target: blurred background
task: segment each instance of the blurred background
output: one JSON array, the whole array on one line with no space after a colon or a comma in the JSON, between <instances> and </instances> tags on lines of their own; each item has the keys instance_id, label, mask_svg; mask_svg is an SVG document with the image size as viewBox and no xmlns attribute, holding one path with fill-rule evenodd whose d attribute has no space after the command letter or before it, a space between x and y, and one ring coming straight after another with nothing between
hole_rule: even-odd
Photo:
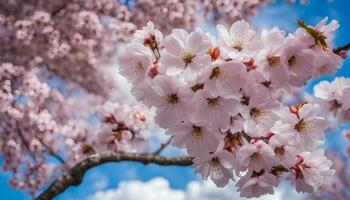
<instances>
[{"instance_id":1,"label":"blurred background","mask_svg":"<svg viewBox=\"0 0 350 200\"><path fill-rule=\"evenodd\" d=\"M72 187L58 197L59 200L70 200L81 199L96 200L100 199L109 200L115 199L132 200L136 199L151 200L155 199L166 200L188 199L199 200L223 200L240 199L232 183L222 189L215 187L210 181L205 182L189 167L163 167L151 164L146 166L138 163L123 162L117 164L113 163L103 165L92 169L86 174L82 183L77 187ZM256 14L248 18L249 23L259 31L272 28L276 26L288 32L292 32L297 28L296 19L300 19L311 25L315 25L325 17L339 21L340 27L335 34L334 47L350 42L350 1L344 0L310 0L307 4L296 3L287 3L283 0L277 0L263 6L257 10ZM350 167L346 150L350 144L350 140L346 140L342 133L349 129L349 125L345 124L334 128L327 133L326 148L340 170L338 171L340 179L346 177ZM32 199L29 195L13 188L8 183L12 173L1 170L0 175L0 199L19 199ZM279 199L308 199L309 197L296 193L290 185L286 183L278 187L274 196L266 196L259 198L268 200ZM305 94L312 93L313 86L322 80L332 80L337 76L350 77L350 60L346 59L342 68L335 74L324 76L317 80L312 80L304 89ZM131 98L129 93L130 87L126 80L117 75L117 66L115 62L111 62L112 67L111 71L125 100ZM162 135L163 131L153 127L151 141L148 148L152 150L157 149L160 143L168 139ZM341 187L346 187L342 192L349 193L350 180L337 180L322 188L319 192L331 191ZM202 20L199 24L207 31L215 34L215 25ZM184 152L169 146L162 154L167 155L180 155ZM65 91L65 83L61 80L53 78L51 84ZM327 196L318 199L332 199ZM0 156L0 163L5 160ZM126 1L125 5L133 2Z\"/></svg>"}]
</instances>

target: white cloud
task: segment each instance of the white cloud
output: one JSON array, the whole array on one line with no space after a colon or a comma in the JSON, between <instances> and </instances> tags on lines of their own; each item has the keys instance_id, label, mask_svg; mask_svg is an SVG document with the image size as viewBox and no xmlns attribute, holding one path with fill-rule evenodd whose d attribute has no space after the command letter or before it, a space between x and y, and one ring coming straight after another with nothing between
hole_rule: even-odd
<instances>
[{"instance_id":1,"label":"white cloud","mask_svg":"<svg viewBox=\"0 0 350 200\"><path fill-rule=\"evenodd\" d=\"M184 200L185 193L180 190L174 190L169 187L169 183L166 179L162 178L155 178L147 182L135 181L129 181L121 182L118 188L114 190L100 191L94 194L89 200L101 200L99 199L108 200L117 200L121 199L126 200L156 200L154 199L161 200Z\"/></svg>"},{"instance_id":2,"label":"white cloud","mask_svg":"<svg viewBox=\"0 0 350 200\"><path fill-rule=\"evenodd\" d=\"M178 190L170 188L168 180L161 177L157 177L147 182L135 181L125 181L120 183L118 188L105 191L99 191L89 198L89 200L98 200L102 199L107 200L116 200L120 199L127 200L155 200L153 199L162 200L239 200L246 200L248 199L239 197L239 193L235 191L234 183L230 183L226 188L219 188L209 181L204 182L200 181L193 181L188 184L186 190ZM259 198L252 198L248 200L274 200L291 199L295 200L300 199L304 199L303 196L296 193L291 190L289 185L284 184L276 189L274 195L266 195Z\"/></svg>"}]
</instances>

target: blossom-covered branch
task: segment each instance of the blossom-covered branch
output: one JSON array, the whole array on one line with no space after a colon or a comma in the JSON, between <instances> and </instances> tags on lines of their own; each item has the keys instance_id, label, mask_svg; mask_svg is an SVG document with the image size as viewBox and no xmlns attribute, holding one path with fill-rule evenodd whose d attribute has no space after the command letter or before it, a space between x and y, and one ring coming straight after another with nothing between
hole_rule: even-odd
<instances>
[{"instance_id":1,"label":"blossom-covered branch","mask_svg":"<svg viewBox=\"0 0 350 200\"><path fill-rule=\"evenodd\" d=\"M188 166L192 165L192 157L164 157L152 154L129 153L119 152L101 152L90 156L80 162L62 176L54 181L47 189L36 198L36 200L50 200L66 190L69 186L76 186L80 184L84 176L85 172L94 167L105 163L112 162L130 161L139 162L145 164L156 164L166 166L174 165L179 166Z\"/></svg>"},{"instance_id":2,"label":"blossom-covered branch","mask_svg":"<svg viewBox=\"0 0 350 200\"><path fill-rule=\"evenodd\" d=\"M4 160L3 169L14 173L9 181L11 185L32 195L54 176L63 172L92 153L104 150L144 150L149 135L148 128L152 121L152 114L145 106L136 102L129 102L118 88L120 84L115 80L113 58L125 41L128 41L137 28L146 24L148 20L157 21L163 32L169 32L174 26L191 29L204 17L208 20L214 12L221 13L221 9L230 15L216 15L214 21L230 21L250 17L259 8L267 4L267 0L247 1L236 0L232 1L148 0L121 1L111 0L41 0L33 1L11 0L0 0L0 122L0 153ZM159 54L157 46L154 52ZM91 123L97 117L97 123ZM57 158L52 163L50 158Z\"/></svg>"},{"instance_id":3,"label":"blossom-covered branch","mask_svg":"<svg viewBox=\"0 0 350 200\"><path fill-rule=\"evenodd\" d=\"M209 177L221 188L233 177L233 171L242 176L238 185L243 196L258 196L264 193L271 193L283 173L290 176L298 191L313 192L322 184L314 180L322 180L334 172L318 143L323 141L326 118L319 113L320 107L345 122L350 119L349 96L349 80L340 77L331 83L323 82L315 87L316 100L289 106L283 102L283 97L296 91L310 79L335 71L341 64L349 45L332 50L332 33L338 26L336 20L327 25L326 20L315 26L309 26L301 22L296 32L289 35L277 28L266 30L259 36L248 23L239 20L253 15L257 9L272 1L264 0L247 1L239 0L196 1L184 0L142 0L126 1L104 0L64 0L12 1L0 0L0 122L0 153L4 160L3 169L14 172L9 184L34 196L41 187L92 155L105 151L125 151L147 152L147 141L150 136L149 129L153 122L155 109L155 122L174 138L163 145L153 154L158 154L170 143L186 150L189 155L195 157L195 168L205 179ZM120 71L133 85L132 93L139 102L129 102L118 88L111 65L115 52L120 54ZM199 30L192 32L202 18L213 24L219 22L225 24L217 26L219 38L215 38ZM262 185L260 180L267 180L272 185ZM321 167L315 164L313 157L317 157ZM236 21L229 30L224 26ZM239 172L245 170L250 172L243 176ZM149 20L156 22L157 31ZM247 188L247 182L255 184ZM141 31L136 29L147 24ZM258 188L256 193L248 192Z\"/></svg>"},{"instance_id":4,"label":"blossom-covered branch","mask_svg":"<svg viewBox=\"0 0 350 200\"><path fill-rule=\"evenodd\" d=\"M275 186L285 177L292 182L298 192L314 193L335 171L331 168L332 162L325 156L325 152L321 144L324 140L324 133L328 127L327 119L321 114L321 108L325 108L315 102L300 102L295 105L285 104L283 97L306 84L312 78L334 72L342 65L344 55L335 53L331 44L334 32L340 25L334 20L327 24L327 17L315 26L306 25L303 21L297 21L299 28L293 33L288 34L276 27L271 30L263 30L260 35L244 20L234 22L228 30L224 25L217 25L218 38L213 37L199 29L190 33L182 29L174 29L171 34L165 36L150 22L141 30L136 31L134 38L119 56L120 71L133 85L132 91L137 100L143 102L146 106L156 108L155 122L161 127L167 130L165 134L173 136L173 145L187 150L188 155L194 157L193 167L205 179L210 178L219 187L223 187L236 176L240 177L236 184L241 195L245 197L257 197L268 193L273 195ZM325 101L331 101L335 98L340 98L338 108L348 110L348 92L341 96L331 90L326 90L314 95L321 98L327 94ZM340 92L349 90L348 84L334 84L345 88ZM349 115L345 115L343 120L350 120ZM153 54L156 47L158 54Z\"/></svg>"}]
</instances>

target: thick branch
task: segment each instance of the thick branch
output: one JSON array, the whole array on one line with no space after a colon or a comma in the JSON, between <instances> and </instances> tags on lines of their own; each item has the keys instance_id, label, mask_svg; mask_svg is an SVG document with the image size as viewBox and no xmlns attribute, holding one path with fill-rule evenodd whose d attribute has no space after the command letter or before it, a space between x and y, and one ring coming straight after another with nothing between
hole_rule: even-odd
<instances>
[{"instance_id":1,"label":"thick branch","mask_svg":"<svg viewBox=\"0 0 350 200\"><path fill-rule=\"evenodd\" d=\"M54 181L47 189L36 198L36 200L48 200L52 199L64 191L71 186L76 186L80 184L84 176L85 172L94 167L102 164L110 162L131 161L139 162L145 164L152 163L165 166L173 165L180 166L188 166L192 165L192 157L164 157L152 154L129 153L119 152L103 152L101 153L93 154L73 167L70 171L66 173L59 178Z\"/></svg>"}]
</instances>

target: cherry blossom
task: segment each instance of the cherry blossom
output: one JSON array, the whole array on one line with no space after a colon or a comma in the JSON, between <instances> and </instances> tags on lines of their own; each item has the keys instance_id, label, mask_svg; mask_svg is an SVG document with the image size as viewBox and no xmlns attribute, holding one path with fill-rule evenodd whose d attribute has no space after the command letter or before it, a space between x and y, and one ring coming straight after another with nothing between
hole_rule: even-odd
<instances>
[{"instance_id":1,"label":"cherry blossom","mask_svg":"<svg viewBox=\"0 0 350 200\"><path fill-rule=\"evenodd\" d=\"M222 64L213 65L212 69L207 71L209 71L209 73L207 79L204 84L206 89L213 91L212 93L216 93L216 94L224 97L228 95L229 94L238 94L239 89L244 87L248 81L244 78L247 76L246 73L246 67L241 63L232 61L230 62L226 62ZM238 95L234 96L238 97Z\"/></svg>"},{"instance_id":2,"label":"cherry blossom","mask_svg":"<svg viewBox=\"0 0 350 200\"><path fill-rule=\"evenodd\" d=\"M304 104L299 106L295 112L288 112L286 107L280 116L283 122L288 124L291 130L289 133L291 134L292 140L299 147L303 149L313 149L318 142L323 140L323 132L329 127L325 119L317 116L319 112L319 106L310 104Z\"/></svg>"},{"instance_id":3,"label":"cherry blossom","mask_svg":"<svg viewBox=\"0 0 350 200\"><path fill-rule=\"evenodd\" d=\"M326 81L322 81L318 84L314 86L314 94L317 99L317 102L322 106L329 112L330 112L340 120L342 121L346 121L350 120L349 115L350 106L349 102L350 94L350 79L342 77L337 77L334 81L330 82Z\"/></svg>"},{"instance_id":4,"label":"cherry blossom","mask_svg":"<svg viewBox=\"0 0 350 200\"><path fill-rule=\"evenodd\" d=\"M273 149L267 144L264 141L260 140L252 144L247 144L243 146L240 149L237 153L237 157L240 161L240 165L241 169L246 169L254 171L259 172L263 169L267 170L267 171L271 169L274 164L274 158L275 154Z\"/></svg>"},{"instance_id":5,"label":"cherry blossom","mask_svg":"<svg viewBox=\"0 0 350 200\"><path fill-rule=\"evenodd\" d=\"M133 44L127 46L125 51L123 52L133 52L133 54L121 55L119 60L120 66L120 73L129 79L133 82L137 83L141 81L145 78L147 74L149 69L153 65L152 60L152 54L149 50L149 49L139 44Z\"/></svg>"},{"instance_id":6,"label":"cherry blossom","mask_svg":"<svg viewBox=\"0 0 350 200\"><path fill-rule=\"evenodd\" d=\"M266 81L270 81L275 84L282 86L286 85L289 81L285 81L289 79L287 68L281 60L282 48L283 50L285 39L285 33L277 28L275 28L270 31L264 30L262 34L261 38L263 49L259 51L256 58L257 70L261 72Z\"/></svg>"},{"instance_id":7,"label":"cherry blossom","mask_svg":"<svg viewBox=\"0 0 350 200\"><path fill-rule=\"evenodd\" d=\"M297 191L312 192L316 191L319 186L324 183L324 179L334 174L336 172L330 168L333 163L324 156L324 150L320 149L312 152L306 152L299 155L297 157L295 166L293 168L293 173L295 177L295 182Z\"/></svg>"},{"instance_id":8,"label":"cherry blossom","mask_svg":"<svg viewBox=\"0 0 350 200\"><path fill-rule=\"evenodd\" d=\"M292 34L276 28L259 33L244 20L269 1L264 0L250 1L206 0L194 1L137 0L130 2L108 0L40 1L1 1L0 13L0 121L0 153L3 159L3 169L13 173L9 183L33 196L56 177L69 172L80 162L92 155L104 151L142 152L147 151L147 141L150 137L150 128L154 123L166 130L166 134L171 135L173 145L185 149L194 168L205 180L209 177L218 187L223 187L237 175L239 179L237 186L243 197L255 197L274 192L273 188L286 176L295 184L297 191L313 193L326 182L326 178L334 173L332 163L324 154L322 143L328 122L321 115L326 112L333 113L341 122L350 120L349 95L349 84L347 78L337 78L332 83L322 82L314 88L317 99L291 106L283 101L284 96L292 95L312 78L335 72L341 65L346 53L333 50L333 33L340 25L334 20L327 24L327 17L314 27L298 21L299 28ZM125 96L115 79L114 58L118 54L119 73L130 82L135 99ZM195 28L204 18L212 25L219 21L222 25L217 26L218 38Z\"/></svg>"},{"instance_id":9,"label":"cherry blossom","mask_svg":"<svg viewBox=\"0 0 350 200\"><path fill-rule=\"evenodd\" d=\"M154 107L156 111L155 122L166 130L167 134L173 136L172 144L187 151L188 155L193 156L193 167L205 180L209 177L219 187L225 186L236 174L240 179L236 184L243 197L257 197L268 193L272 194L282 178L290 176L298 191L314 193L325 181L325 177L333 173L332 162L326 158L321 145L324 141L324 133L328 127L328 122L322 115L320 101L331 103L337 102L337 110L350 110L345 100L348 95L348 83L344 78L333 83L323 82L315 88L315 96L321 100L289 105L282 100L285 95L294 95L296 90L312 78L324 73L334 72L341 64L342 58L331 50L331 41L327 39L337 27L337 21L326 24L325 20L313 28L298 20L299 27L295 33L287 34L276 27L271 30L264 30L259 36L248 23L242 20L233 23L229 32L222 24L217 26L218 38L208 36L201 30L190 32L175 28L170 35L164 37L163 46L158 44L156 54L153 45L144 45L150 51L144 51L144 55L151 59L154 64L147 69L155 69L150 73L143 72L138 82L130 77L133 87L132 91L136 98L144 103L150 108ZM129 45L140 43L140 34L144 39L148 29L153 34L155 29L150 22ZM138 58L133 53L140 51L125 48L124 59ZM350 112L344 111L344 115L350 116ZM153 56L148 55L153 50Z\"/></svg>"},{"instance_id":10,"label":"cherry blossom","mask_svg":"<svg viewBox=\"0 0 350 200\"><path fill-rule=\"evenodd\" d=\"M199 122L204 123L208 121L211 122L209 126L215 128L221 128L225 129L228 128L228 123L231 116L236 116L239 112L239 104L238 100L226 98L219 96L215 95L211 95L208 91L202 90L203 91L196 92L194 98L193 108L196 114L195 119ZM210 113L210 115L207 114Z\"/></svg>"},{"instance_id":11,"label":"cherry blossom","mask_svg":"<svg viewBox=\"0 0 350 200\"><path fill-rule=\"evenodd\" d=\"M191 81L193 74L197 74L206 68L210 66L210 56L206 53L210 46L210 42L208 38L200 31L196 31L188 34L185 30L174 30L171 35L166 37L164 40L164 46L166 51L160 60L159 69L160 71L165 73L168 75L176 75L180 73L185 73L185 78Z\"/></svg>"},{"instance_id":12,"label":"cherry blossom","mask_svg":"<svg viewBox=\"0 0 350 200\"><path fill-rule=\"evenodd\" d=\"M255 35L256 34L254 30L252 30L249 24L243 20L235 22L232 26L231 26L229 31L223 26L218 24L217 29L220 38L219 42L225 47L223 50L230 52L228 56L232 57L233 58L241 58L236 56L244 54L242 55L248 54L249 56L249 52L255 50L256 43L254 39Z\"/></svg>"},{"instance_id":13,"label":"cherry blossom","mask_svg":"<svg viewBox=\"0 0 350 200\"><path fill-rule=\"evenodd\" d=\"M315 65L313 65L314 60L313 55L314 57L313 51L310 49L304 44L299 41L295 41L294 39L291 39L286 42L286 46L283 51L283 56L281 59L285 66L287 66L289 70L289 76L290 84L294 86L299 87L305 84L306 84L306 82L314 73L315 68L311 67ZM304 66L310 66L308 67L302 67Z\"/></svg>"},{"instance_id":14,"label":"cherry blossom","mask_svg":"<svg viewBox=\"0 0 350 200\"><path fill-rule=\"evenodd\" d=\"M227 151L219 151L204 157L196 157L194 161L194 168L200 172L201 176L205 179L206 179L210 176L211 180L219 187L222 187L226 185L230 179L233 179L233 175L232 168L234 168L234 157Z\"/></svg>"},{"instance_id":15,"label":"cherry blossom","mask_svg":"<svg viewBox=\"0 0 350 200\"><path fill-rule=\"evenodd\" d=\"M201 126L189 123L181 123L176 125L169 129L168 128L167 134L174 135L173 141L173 145L182 148L186 148L188 155L198 156L208 154L216 151L219 145L220 135L218 130L214 131L209 129L204 126Z\"/></svg>"},{"instance_id":16,"label":"cherry blossom","mask_svg":"<svg viewBox=\"0 0 350 200\"><path fill-rule=\"evenodd\" d=\"M265 172L263 168L260 172L250 171L237 182L237 186L239 187L238 191L240 192L240 196L251 198L249 197L258 197L265 194L273 194L274 192L273 187L278 185L278 181L277 177L271 174L266 172Z\"/></svg>"}]
</instances>

